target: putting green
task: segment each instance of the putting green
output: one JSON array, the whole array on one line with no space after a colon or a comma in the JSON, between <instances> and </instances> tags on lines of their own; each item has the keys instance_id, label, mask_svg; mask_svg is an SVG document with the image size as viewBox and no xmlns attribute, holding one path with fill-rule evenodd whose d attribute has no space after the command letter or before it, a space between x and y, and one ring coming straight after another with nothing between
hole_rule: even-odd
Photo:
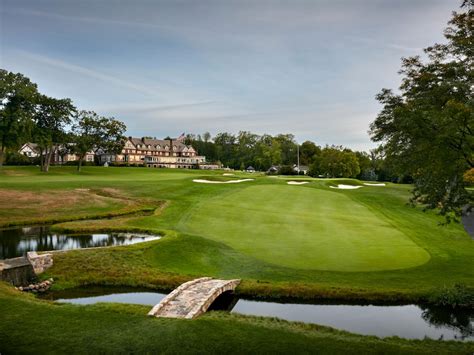
<instances>
[{"instance_id":1,"label":"putting green","mask_svg":"<svg viewBox=\"0 0 474 355\"><path fill-rule=\"evenodd\" d=\"M427 262L430 256L425 250L419 247L406 235L391 225L388 220L375 214L366 207L356 202L342 193L328 191L321 189L281 185L252 186L206 200L200 203L183 218L180 224L183 231L222 242L239 251L269 263L293 268L341 271L371 271L401 269L417 266Z\"/></svg>"}]
</instances>

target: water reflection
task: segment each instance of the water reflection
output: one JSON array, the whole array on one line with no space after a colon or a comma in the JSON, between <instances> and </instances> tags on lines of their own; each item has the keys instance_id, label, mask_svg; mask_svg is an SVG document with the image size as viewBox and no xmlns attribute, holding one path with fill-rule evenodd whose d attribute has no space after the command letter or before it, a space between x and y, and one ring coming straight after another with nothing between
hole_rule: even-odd
<instances>
[{"instance_id":1,"label":"water reflection","mask_svg":"<svg viewBox=\"0 0 474 355\"><path fill-rule=\"evenodd\" d=\"M463 339L474 339L474 326L473 322L474 318L474 311L469 312L457 309L453 309L437 307L430 308L422 307L423 311L421 317L431 325L437 328L449 328L459 333L460 337Z\"/></svg>"},{"instance_id":2,"label":"water reflection","mask_svg":"<svg viewBox=\"0 0 474 355\"><path fill-rule=\"evenodd\" d=\"M11 258L24 255L29 251L68 250L72 249L96 247L126 245L157 239L161 237L135 233L115 233L85 234L77 235L57 233L51 232L49 226L36 226L34 227L27 227L0 229L0 259Z\"/></svg>"},{"instance_id":3,"label":"water reflection","mask_svg":"<svg viewBox=\"0 0 474 355\"><path fill-rule=\"evenodd\" d=\"M474 340L473 328L474 324L474 310L455 310L448 308L436 308L414 305L391 306L355 305L301 304L252 301L238 298L231 293L223 293L211 306L208 310L224 310L242 314L261 316L275 317L291 321L298 321L329 326L334 328L365 335L373 335L381 337L396 336L412 339L421 339L428 337L433 339L456 340ZM77 304L90 304L100 302L111 302L139 304L155 306L166 294L146 290L142 291L130 288L90 287L58 292L46 296L61 302L65 302Z\"/></svg>"}]
</instances>

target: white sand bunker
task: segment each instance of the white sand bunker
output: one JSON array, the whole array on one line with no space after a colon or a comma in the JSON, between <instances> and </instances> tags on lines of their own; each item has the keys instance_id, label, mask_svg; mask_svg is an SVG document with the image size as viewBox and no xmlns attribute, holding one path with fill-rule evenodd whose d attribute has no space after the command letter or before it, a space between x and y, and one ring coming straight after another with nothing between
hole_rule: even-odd
<instances>
[{"instance_id":1,"label":"white sand bunker","mask_svg":"<svg viewBox=\"0 0 474 355\"><path fill-rule=\"evenodd\" d=\"M357 189L362 187L364 186L350 185L339 184L337 187L333 186L330 186L330 188L337 189Z\"/></svg>"},{"instance_id":2,"label":"white sand bunker","mask_svg":"<svg viewBox=\"0 0 474 355\"><path fill-rule=\"evenodd\" d=\"M364 185L369 186L386 186L386 184L384 183L363 183Z\"/></svg>"},{"instance_id":3,"label":"white sand bunker","mask_svg":"<svg viewBox=\"0 0 474 355\"><path fill-rule=\"evenodd\" d=\"M236 174L230 173L224 173L221 175L226 176L233 176Z\"/></svg>"},{"instance_id":4,"label":"white sand bunker","mask_svg":"<svg viewBox=\"0 0 474 355\"><path fill-rule=\"evenodd\" d=\"M220 181L216 181L201 179L195 179L192 181L197 183L216 184L226 184L239 183L248 181L252 181L255 179L244 179L236 180Z\"/></svg>"},{"instance_id":5,"label":"white sand bunker","mask_svg":"<svg viewBox=\"0 0 474 355\"><path fill-rule=\"evenodd\" d=\"M290 185L301 185L309 183L308 181L288 181L287 184Z\"/></svg>"}]
</instances>

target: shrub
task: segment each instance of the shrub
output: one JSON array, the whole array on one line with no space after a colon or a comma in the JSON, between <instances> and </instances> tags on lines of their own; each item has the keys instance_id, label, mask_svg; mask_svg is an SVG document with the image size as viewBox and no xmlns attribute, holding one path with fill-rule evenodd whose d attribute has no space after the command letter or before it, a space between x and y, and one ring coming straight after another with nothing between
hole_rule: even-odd
<instances>
[{"instance_id":1,"label":"shrub","mask_svg":"<svg viewBox=\"0 0 474 355\"><path fill-rule=\"evenodd\" d=\"M297 175L297 173L291 165L284 165L279 168L279 174L282 175Z\"/></svg>"},{"instance_id":2,"label":"shrub","mask_svg":"<svg viewBox=\"0 0 474 355\"><path fill-rule=\"evenodd\" d=\"M8 152L6 155L6 159L5 161L6 165L30 165L37 164L39 159L35 158L30 158L24 155L17 152Z\"/></svg>"},{"instance_id":3,"label":"shrub","mask_svg":"<svg viewBox=\"0 0 474 355\"><path fill-rule=\"evenodd\" d=\"M463 307L474 307L474 289L470 288L463 284L456 284L450 287L445 286L442 288L432 293L432 294L429 298L430 303L440 306Z\"/></svg>"}]
</instances>

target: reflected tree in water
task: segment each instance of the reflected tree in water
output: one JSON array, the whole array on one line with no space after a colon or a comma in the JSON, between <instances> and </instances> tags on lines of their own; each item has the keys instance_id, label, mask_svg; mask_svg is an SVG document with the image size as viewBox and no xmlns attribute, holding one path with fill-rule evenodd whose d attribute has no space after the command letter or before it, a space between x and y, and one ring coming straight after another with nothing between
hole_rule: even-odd
<instances>
[{"instance_id":1,"label":"reflected tree in water","mask_svg":"<svg viewBox=\"0 0 474 355\"><path fill-rule=\"evenodd\" d=\"M423 307L422 318L431 325L438 328L441 327L452 329L460 333L460 339L463 339L474 336L474 329L473 325L474 319L474 311L467 309L458 309L435 307Z\"/></svg>"}]
</instances>

